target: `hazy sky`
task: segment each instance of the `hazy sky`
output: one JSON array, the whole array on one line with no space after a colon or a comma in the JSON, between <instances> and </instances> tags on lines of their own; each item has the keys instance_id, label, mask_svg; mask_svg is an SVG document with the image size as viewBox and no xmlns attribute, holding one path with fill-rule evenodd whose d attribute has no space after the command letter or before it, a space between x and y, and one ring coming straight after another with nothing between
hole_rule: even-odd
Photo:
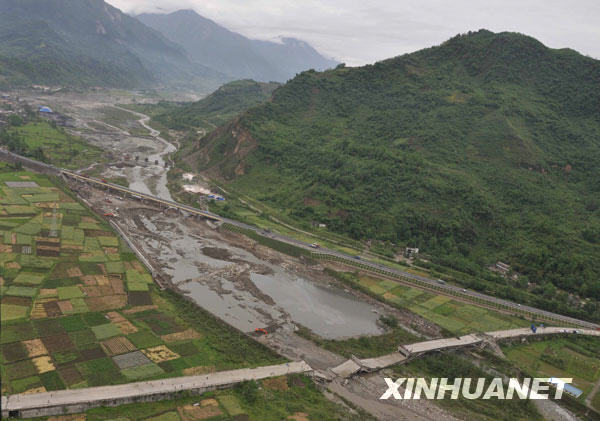
<instances>
[{"instance_id":1,"label":"hazy sky","mask_svg":"<svg viewBox=\"0 0 600 421\"><path fill-rule=\"evenodd\" d=\"M358 65L372 62L438 44L458 33L484 28L494 31L517 31L534 37L553 48L569 47L596 58L600 58L600 0L342 0L106 0L127 13L156 12L169 12L179 9L192 9L226 27L251 38L273 39L279 36L292 36L309 42L323 54L351 65Z\"/></svg>"}]
</instances>

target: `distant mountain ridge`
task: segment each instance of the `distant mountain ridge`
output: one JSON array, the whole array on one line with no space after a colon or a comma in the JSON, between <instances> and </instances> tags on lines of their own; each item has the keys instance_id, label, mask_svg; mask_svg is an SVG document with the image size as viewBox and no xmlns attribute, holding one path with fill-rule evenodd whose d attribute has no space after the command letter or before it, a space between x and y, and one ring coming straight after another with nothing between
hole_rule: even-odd
<instances>
[{"instance_id":1,"label":"distant mountain ridge","mask_svg":"<svg viewBox=\"0 0 600 421\"><path fill-rule=\"evenodd\" d=\"M236 79L252 79L265 82L272 81L285 82L301 71L310 69L323 70L336 66L338 62L324 57L306 42L292 38L281 38L282 43L249 39L225 28L191 10L181 10L168 14L141 14L136 16L140 21L160 32L169 40L184 47L191 59L206 66L211 67Z\"/></svg>"},{"instance_id":2,"label":"distant mountain ridge","mask_svg":"<svg viewBox=\"0 0 600 421\"><path fill-rule=\"evenodd\" d=\"M164 84L176 84L204 86L208 92L230 78L208 67L190 61L184 49L168 40L159 33L101 0L0 0L0 82L6 85L31 82L40 84L93 85L124 87L154 86Z\"/></svg>"}]
</instances>

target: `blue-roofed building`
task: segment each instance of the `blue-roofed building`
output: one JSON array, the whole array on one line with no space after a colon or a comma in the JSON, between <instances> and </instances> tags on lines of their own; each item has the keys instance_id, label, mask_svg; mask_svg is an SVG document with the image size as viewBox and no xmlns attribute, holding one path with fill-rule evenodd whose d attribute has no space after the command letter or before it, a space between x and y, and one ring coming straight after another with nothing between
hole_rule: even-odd
<instances>
[{"instance_id":1,"label":"blue-roofed building","mask_svg":"<svg viewBox=\"0 0 600 421\"><path fill-rule=\"evenodd\" d=\"M562 383L565 392L570 395L576 398L577 398L583 394L583 391L572 385L568 383L565 383L562 379L553 377L549 379L549 383L551 383L555 385L561 385Z\"/></svg>"},{"instance_id":2,"label":"blue-roofed building","mask_svg":"<svg viewBox=\"0 0 600 421\"><path fill-rule=\"evenodd\" d=\"M42 113L46 113L50 114L53 113L52 109L46 106L43 106L39 108L39 112Z\"/></svg>"},{"instance_id":3,"label":"blue-roofed building","mask_svg":"<svg viewBox=\"0 0 600 421\"><path fill-rule=\"evenodd\" d=\"M583 394L583 391L574 386L573 386L570 384L565 384L564 391L565 389L565 392L577 398Z\"/></svg>"}]
</instances>

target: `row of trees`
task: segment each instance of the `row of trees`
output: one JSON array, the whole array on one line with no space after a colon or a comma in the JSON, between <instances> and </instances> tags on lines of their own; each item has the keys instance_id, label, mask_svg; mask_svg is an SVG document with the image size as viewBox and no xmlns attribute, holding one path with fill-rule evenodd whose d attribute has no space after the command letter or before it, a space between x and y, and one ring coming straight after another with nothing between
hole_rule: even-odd
<instances>
[{"instance_id":1,"label":"row of trees","mask_svg":"<svg viewBox=\"0 0 600 421\"><path fill-rule=\"evenodd\" d=\"M4 128L0 130L0 143L4 145L12 152L22 155L27 156L40 161L45 162L46 160L43 149L40 147L30 148L24 140L23 136L10 130Z\"/></svg>"}]
</instances>

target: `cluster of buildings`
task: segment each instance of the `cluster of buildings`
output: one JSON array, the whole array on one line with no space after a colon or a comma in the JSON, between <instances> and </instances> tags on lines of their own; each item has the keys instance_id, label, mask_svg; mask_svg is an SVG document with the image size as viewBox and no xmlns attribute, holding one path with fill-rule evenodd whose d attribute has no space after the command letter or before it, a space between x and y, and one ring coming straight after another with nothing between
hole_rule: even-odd
<instances>
[{"instance_id":1,"label":"cluster of buildings","mask_svg":"<svg viewBox=\"0 0 600 421\"><path fill-rule=\"evenodd\" d=\"M9 119L11 115L19 115L21 108L18 97L14 97L7 94L0 94L0 126L8 124Z\"/></svg>"}]
</instances>

